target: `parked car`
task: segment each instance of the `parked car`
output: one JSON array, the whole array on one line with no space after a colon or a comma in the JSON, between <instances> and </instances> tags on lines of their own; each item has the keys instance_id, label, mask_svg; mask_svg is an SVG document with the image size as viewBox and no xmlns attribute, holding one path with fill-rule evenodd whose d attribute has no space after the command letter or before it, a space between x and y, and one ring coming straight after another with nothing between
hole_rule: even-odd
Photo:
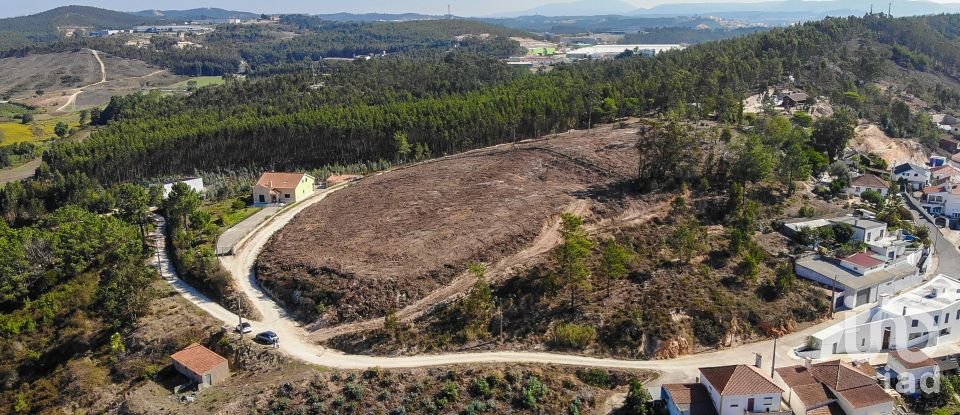
<instances>
[{"instance_id":1,"label":"parked car","mask_svg":"<svg viewBox=\"0 0 960 415\"><path fill-rule=\"evenodd\" d=\"M255 341L265 344L273 344L277 343L279 339L276 333L270 331L266 331L260 333L255 336Z\"/></svg>"},{"instance_id":2,"label":"parked car","mask_svg":"<svg viewBox=\"0 0 960 415\"><path fill-rule=\"evenodd\" d=\"M252 327L250 323L248 322L242 322L242 323L236 326L235 330L237 333L244 334L252 332Z\"/></svg>"}]
</instances>

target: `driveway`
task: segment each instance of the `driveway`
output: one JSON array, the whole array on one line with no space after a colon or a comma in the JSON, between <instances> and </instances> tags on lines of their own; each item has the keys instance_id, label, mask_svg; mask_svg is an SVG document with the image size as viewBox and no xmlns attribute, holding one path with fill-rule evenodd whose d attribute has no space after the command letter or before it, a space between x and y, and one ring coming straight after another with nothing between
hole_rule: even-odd
<instances>
[{"instance_id":1,"label":"driveway","mask_svg":"<svg viewBox=\"0 0 960 415\"><path fill-rule=\"evenodd\" d=\"M223 255L232 253L237 244L245 237L253 232L255 228L279 211L281 207L275 206L269 206L262 209L241 222L226 230L217 240L216 251L218 255Z\"/></svg>"}]
</instances>

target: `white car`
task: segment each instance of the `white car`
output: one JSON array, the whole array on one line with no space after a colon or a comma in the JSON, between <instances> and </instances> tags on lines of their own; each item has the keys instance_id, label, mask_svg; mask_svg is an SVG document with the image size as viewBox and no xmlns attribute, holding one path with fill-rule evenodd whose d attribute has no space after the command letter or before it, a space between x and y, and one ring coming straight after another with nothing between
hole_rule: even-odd
<instances>
[{"instance_id":1,"label":"white car","mask_svg":"<svg viewBox=\"0 0 960 415\"><path fill-rule=\"evenodd\" d=\"M236 326L235 330L237 333L244 334L252 332L252 328L251 324L247 322L244 322Z\"/></svg>"}]
</instances>

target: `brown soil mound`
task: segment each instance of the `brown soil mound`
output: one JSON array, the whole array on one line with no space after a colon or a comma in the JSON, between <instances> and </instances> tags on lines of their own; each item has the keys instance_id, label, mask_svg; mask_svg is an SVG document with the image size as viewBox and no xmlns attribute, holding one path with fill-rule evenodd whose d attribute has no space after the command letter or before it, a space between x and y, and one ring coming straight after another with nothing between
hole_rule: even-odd
<instances>
[{"instance_id":1,"label":"brown soil mound","mask_svg":"<svg viewBox=\"0 0 960 415\"><path fill-rule=\"evenodd\" d=\"M604 127L590 133L579 131L515 146L502 145L370 177L334 194L298 215L266 245L258 261L258 277L269 291L302 319L321 317L331 325L378 317L415 302L453 280L472 262L492 263L522 249L536 237L543 225L577 200L590 197L609 184L630 179L636 166L635 130Z\"/></svg>"}]
</instances>

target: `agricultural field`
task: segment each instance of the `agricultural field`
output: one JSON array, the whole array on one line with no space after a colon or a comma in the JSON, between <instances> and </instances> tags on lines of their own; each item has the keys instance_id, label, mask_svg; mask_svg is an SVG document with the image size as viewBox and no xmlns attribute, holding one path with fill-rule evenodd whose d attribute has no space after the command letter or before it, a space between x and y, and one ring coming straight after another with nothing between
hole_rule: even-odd
<instances>
[{"instance_id":1,"label":"agricultural field","mask_svg":"<svg viewBox=\"0 0 960 415\"><path fill-rule=\"evenodd\" d=\"M47 114L40 114L35 116L35 120L28 124L24 124L18 120L0 121L0 145L5 145L26 142L32 142L37 143L52 139L56 137L54 130L57 123L64 122L72 129L77 129L80 127L79 113L71 113L69 114L54 116Z\"/></svg>"},{"instance_id":2,"label":"agricultural field","mask_svg":"<svg viewBox=\"0 0 960 415\"><path fill-rule=\"evenodd\" d=\"M206 86L223 84L226 81L220 76L204 76L198 77L189 78L167 86L163 89L178 90L188 90L192 86L195 88L201 88Z\"/></svg>"}]
</instances>

